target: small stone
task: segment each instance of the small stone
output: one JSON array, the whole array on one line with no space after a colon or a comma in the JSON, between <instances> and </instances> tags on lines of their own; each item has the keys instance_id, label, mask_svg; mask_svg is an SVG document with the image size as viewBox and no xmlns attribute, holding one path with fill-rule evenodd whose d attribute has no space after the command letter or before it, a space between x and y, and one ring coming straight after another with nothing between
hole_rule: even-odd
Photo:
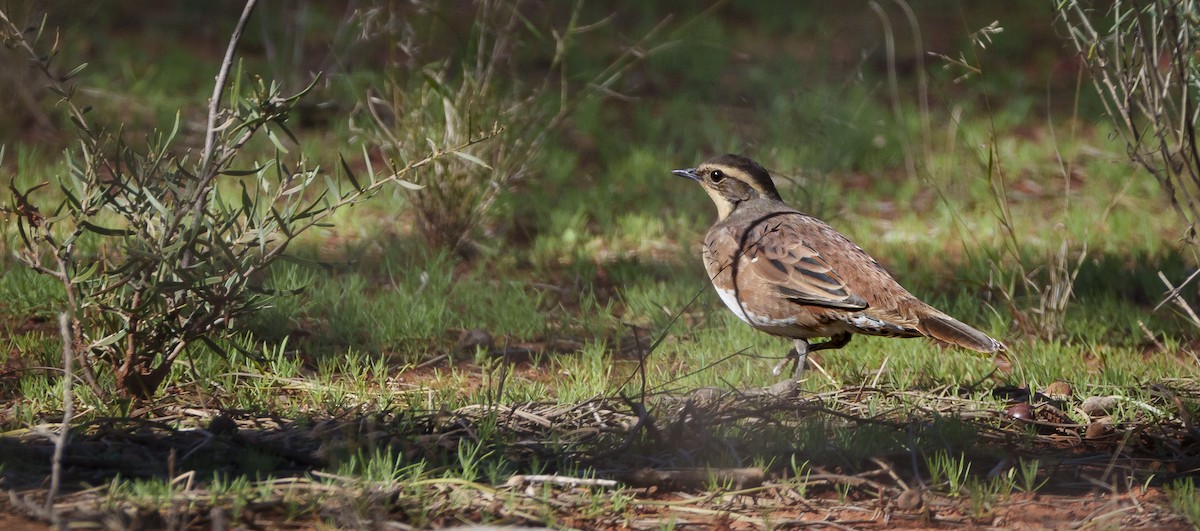
<instances>
[{"instance_id":1,"label":"small stone","mask_svg":"<svg viewBox=\"0 0 1200 531\"><path fill-rule=\"evenodd\" d=\"M464 330L460 335L457 344L460 349L466 351L474 351L479 348L486 350L491 350L493 343L493 337L485 330L476 328Z\"/></svg>"},{"instance_id":2,"label":"small stone","mask_svg":"<svg viewBox=\"0 0 1200 531\"><path fill-rule=\"evenodd\" d=\"M1004 412L1008 417L1017 420L1029 421L1037 419L1034 409L1027 403L1022 402L1011 406Z\"/></svg>"},{"instance_id":3,"label":"small stone","mask_svg":"<svg viewBox=\"0 0 1200 531\"><path fill-rule=\"evenodd\" d=\"M764 389L765 393L770 396L780 398L788 398L796 396L798 392L799 386L798 382L793 379L789 378L783 380Z\"/></svg>"},{"instance_id":4,"label":"small stone","mask_svg":"<svg viewBox=\"0 0 1200 531\"><path fill-rule=\"evenodd\" d=\"M1044 391L1044 394L1055 399L1065 399L1070 397L1072 393L1072 388L1069 383L1062 381L1055 381L1047 386Z\"/></svg>"},{"instance_id":5,"label":"small stone","mask_svg":"<svg viewBox=\"0 0 1200 531\"><path fill-rule=\"evenodd\" d=\"M1083 411L1091 417L1099 417L1109 415L1116 407L1118 403L1117 397L1112 396L1100 397L1094 396L1084 399L1080 406Z\"/></svg>"},{"instance_id":6,"label":"small stone","mask_svg":"<svg viewBox=\"0 0 1200 531\"><path fill-rule=\"evenodd\" d=\"M1097 439L1105 437L1112 434L1115 430L1111 417L1102 417L1090 423L1086 429L1085 436L1088 439Z\"/></svg>"},{"instance_id":7,"label":"small stone","mask_svg":"<svg viewBox=\"0 0 1200 531\"><path fill-rule=\"evenodd\" d=\"M208 430L211 433L215 435L233 435L238 431L238 427L235 421L228 416L224 415L218 415L211 420Z\"/></svg>"},{"instance_id":8,"label":"small stone","mask_svg":"<svg viewBox=\"0 0 1200 531\"><path fill-rule=\"evenodd\" d=\"M896 505L898 509L908 511L920 509L923 505L923 498L919 490L910 488L902 492L896 499Z\"/></svg>"}]
</instances>

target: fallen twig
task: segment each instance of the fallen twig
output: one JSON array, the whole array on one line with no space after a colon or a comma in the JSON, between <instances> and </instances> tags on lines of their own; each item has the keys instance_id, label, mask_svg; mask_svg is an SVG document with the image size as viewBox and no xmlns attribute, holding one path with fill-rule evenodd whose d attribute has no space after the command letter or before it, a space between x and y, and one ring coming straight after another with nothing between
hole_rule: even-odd
<instances>
[{"instance_id":1,"label":"fallen twig","mask_svg":"<svg viewBox=\"0 0 1200 531\"><path fill-rule=\"evenodd\" d=\"M1183 298L1179 296L1179 289L1186 285L1190 280L1196 276L1196 272L1178 288L1173 285L1162 271L1158 271L1158 276L1168 289L1168 293L1162 302L1155 307L1156 310L1167 302L1171 302L1178 306L1188 317L1195 326L1200 328L1200 318Z\"/></svg>"},{"instance_id":2,"label":"fallen twig","mask_svg":"<svg viewBox=\"0 0 1200 531\"><path fill-rule=\"evenodd\" d=\"M657 487L661 489L670 489L689 490L707 487L713 484L724 485L731 485L738 490L760 486L765 479L765 472L760 468L755 467L741 468L709 468L705 467L667 470L641 469L617 476L621 481L640 488Z\"/></svg>"},{"instance_id":3,"label":"fallen twig","mask_svg":"<svg viewBox=\"0 0 1200 531\"><path fill-rule=\"evenodd\" d=\"M571 487L602 487L609 488L618 486L617 480L593 478L581 478L557 475L515 475L506 480L506 486L512 487L516 487L526 483L547 483Z\"/></svg>"}]
</instances>

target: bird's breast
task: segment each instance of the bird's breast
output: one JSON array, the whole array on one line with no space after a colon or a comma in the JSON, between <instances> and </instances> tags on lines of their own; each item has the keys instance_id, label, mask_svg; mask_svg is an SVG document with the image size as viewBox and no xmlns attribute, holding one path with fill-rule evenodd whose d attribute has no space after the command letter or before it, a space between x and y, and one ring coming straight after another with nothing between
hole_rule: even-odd
<instances>
[{"instance_id":1,"label":"bird's breast","mask_svg":"<svg viewBox=\"0 0 1200 531\"><path fill-rule=\"evenodd\" d=\"M765 329L793 327L798 321L794 315L783 317L773 317L756 313L747 307L743 300L739 298L736 289L725 289L714 286L720 298L731 311L743 321L756 328Z\"/></svg>"}]
</instances>

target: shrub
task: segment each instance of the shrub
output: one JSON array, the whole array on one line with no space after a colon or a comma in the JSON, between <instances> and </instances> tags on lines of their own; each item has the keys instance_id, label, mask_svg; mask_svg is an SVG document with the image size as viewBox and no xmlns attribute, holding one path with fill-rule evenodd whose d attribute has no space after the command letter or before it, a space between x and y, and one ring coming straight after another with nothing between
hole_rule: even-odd
<instances>
[{"instance_id":1,"label":"shrub","mask_svg":"<svg viewBox=\"0 0 1200 531\"><path fill-rule=\"evenodd\" d=\"M1088 71L1107 113L1115 123L1117 132L1126 144L1130 158L1151 172L1157 179L1187 226L1187 238L1194 241L1200 222L1200 154L1195 130L1200 117L1197 113L1197 103L1200 98L1200 58L1196 53L1196 39L1200 32L1200 7L1196 3L1165 0L1102 3L1107 7L1106 19L1098 16L1091 1L1063 0L1055 4L1059 17Z\"/></svg>"},{"instance_id":2,"label":"shrub","mask_svg":"<svg viewBox=\"0 0 1200 531\"><path fill-rule=\"evenodd\" d=\"M295 139L286 125L292 110L308 89L287 96L277 84L236 76L229 93L230 108L221 111L219 106L237 37L254 5L250 2L234 35L214 93L204 151L197 158L174 147L179 118L169 130L152 132L140 147L125 143L124 134L88 121L89 108L76 105L71 78L82 70L82 65L63 77L51 73L57 45L41 55L35 50L43 35L39 30L30 39L0 10L0 35L9 46L23 51L44 74L79 135L78 144L66 153L67 173L52 180L62 197L47 210L39 193L48 181L23 190L12 184L13 201L8 210L15 215L18 235L17 256L30 268L58 279L66 290L76 352L84 358L85 373L94 384L89 362L95 360L112 371L121 394L142 399L154 395L176 360L197 342L220 351L235 322L284 293L262 285L263 272L279 259L298 235L325 222L334 211L362 202L390 183L418 189L403 176L491 137L491 133L473 137L466 130L452 140L459 143L447 149L431 142L420 157L413 157L385 174L356 177L343 159L338 179L300 157L289 158L281 137ZM247 162L246 143L263 136L276 146L275 156L263 163Z\"/></svg>"}]
</instances>

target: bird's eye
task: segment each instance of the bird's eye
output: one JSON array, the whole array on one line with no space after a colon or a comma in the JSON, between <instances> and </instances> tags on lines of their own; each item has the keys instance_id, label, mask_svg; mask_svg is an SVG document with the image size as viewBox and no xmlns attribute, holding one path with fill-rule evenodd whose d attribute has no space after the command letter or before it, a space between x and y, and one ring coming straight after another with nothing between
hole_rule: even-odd
<instances>
[{"instance_id":1,"label":"bird's eye","mask_svg":"<svg viewBox=\"0 0 1200 531\"><path fill-rule=\"evenodd\" d=\"M710 174L711 179L715 184L721 181L725 178L725 174L722 171L718 170L713 170Z\"/></svg>"}]
</instances>

